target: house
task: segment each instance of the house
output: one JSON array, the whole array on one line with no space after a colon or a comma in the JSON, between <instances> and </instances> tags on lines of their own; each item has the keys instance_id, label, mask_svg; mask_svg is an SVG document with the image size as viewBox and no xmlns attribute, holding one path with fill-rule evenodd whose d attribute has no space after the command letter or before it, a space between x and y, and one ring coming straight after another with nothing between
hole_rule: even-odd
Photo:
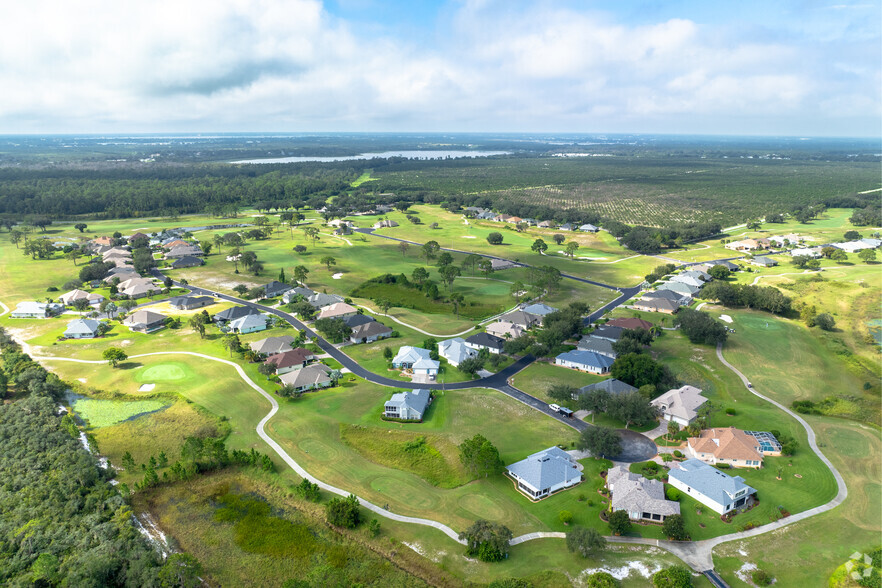
<instances>
[{"instance_id":1,"label":"house","mask_svg":"<svg viewBox=\"0 0 882 588\"><path fill-rule=\"evenodd\" d=\"M476 350L486 349L493 354L500 354L503 350L504 342L505 340L499 337L484 332L482 333L477 333L465 339L465 345Z\"/></svg>"},{"instance_id":2,"label":"house","mask_svg":"<svg viewBox=\"0 0 882 588\"><path fill-rule=\"evenodd\" d=\"M205 264L204 260L198 257L189 255L185 255L171 264L171 269L180 269L200 266Z\"/></svg>"},{"instance_id":3,"label":"house","mask_svg":"<svg viewBox=\"0 0 882 588\"><path fill-rule=\"evenodd\" d=\"M822 247L813 247L811 248L798 248L790 250L789 254L793 257L801 256L813 258L820 258L822 255L821 251Z\"/></svg>"},{"instance_id":4,"label":"house","mask_svg":"<svg viewBox=\"0 0 882 588\"><path fill-rule=\"evenodd\" d=\"M393 220L389 219L385 219L377 222L373 225L373 229L388 228L395 227L399 226L399 223Z\"/></svg>"},{"instance_id":5,"label":"house","mask_svg":"<svg viewBox=\"0 0 882 588\"><path fill-rule=\"evenodd\" d=\"M268 338L253 342L249 344L250 349L256 353L268 356L269 357L291 350L296 338L290 335L283 335Z\"/></svg>"},{"instance_id":6,"label":"house","mask_svg":"<svg viewBox=\"0 0 882 588\"><path fill-rule=\"evenodd\" d=\"M139 310L128 316L123 320L123 324L128 327L131 331L147 333L155 331L162 328L167 317L164 315L148 310Z\"/></svg>"},{"instance_id":7,"label":"house","mask_svg":"<svg viewBox=\"0 0 882 588\"><path fill-rule=\"evenodd\" d=\"M250 306L235 306L219 312L213 316L213 320L218 323L226 323L248 315L256 315L260 314L260 311Z\"/></svg>"},{"instance_id":8,"label":"house","mask_svg":"<svg viewBox=\"0 0 882 588\"><path fill-rule=\"evenodd\" d=\"M250 314L230 321L229 327L232 331L244 334L265 330L267 327L266 317L260 314Z\"/></svg>"},{"instance_id":9,"label":"house","mask_svg":"<svg viewBox=\"0 0 882 588\"><path fill-rule=\"evenodd\" d=\"M435 379L440 369L440 361L429 359L420 359L412 365L411 370L414 377L414 381L430 381Z\"/></svg>"},{"instance_id":10,"label":"house","mask_svg":"<svg viewBox=\"0 0 882 588\"><path fill-rule=\"evenodd\" d=\"M522 326L516 325L508 321L503 321L502 320L489 324L485 329L487 333L498 337L507 338L516 338L520 336L524 333L524 329Z\"/></svg>"},{"instance_id":11,"label":"house","mask_svg":"<svg viewBox=\"0 0 882 588\"><path fill-rule=\"evenodd\" d=\"M702 269L693 267L684 271L679 274L679 275L692 277L700 280L704 282L710 281L713 279L711 275Z\"/></svg>"},{"instance_id":12,"label":"house","mask_svg":"<svg viewBox=\"0 0 882 588\"><path fill-rule=\"evenodd\" d=\"M384 417L413 421L422 421L423 416L432 400L430 391L425 389L417 389L409 392L395 393L391 397L384 405Z\"/></svg>"},{"instance_id":13,"label":"house","mask_svg":"<svg viewBox=\"0 0 882 588\"><path fill-rule=\"evenodd\" d=\"M549 306L541 303L537 303L526 306L522 308L523 312L541 317L544 317L554 312L557 312L558 309Z\"/></svg>"},{"instance_id":14,"label":"house","mask_svg":"<svg viewBox=\"0 0 882 588\"><path fill-rule=\"evenodd\" d=\"M592 352L614 359L617 357L617 352L613 349L611 341L601 338L588 335L582 338L578 343L577 349Z\"/></svg>"},{"instance_id":15,"label":"house","mask_svg":"<svg viewBox=\"0 0 882 588\"><path fill-rule=\"evenodd\" d=\"M308 300L312 296L316 295L316 292L306 287L298 286L286 291L282 296L282 303L289 304L299 296L301 296Z\"/></svg>"},{"instance_id":16,"label":"house","mask_svg":"<svg viewBox=\"0 0 882 588\"><path fill-rule=\"evenodd\" d=\"M67 339L77 339L94 338L99 335L99 321L91 319L76 319L69 323L63 335Z\"/></svg>"},{"instance_id":17,"label":"house","mask_svg":"<svg viewBox=\"0 0 882 588\"><path fill-rule=\"evenodd\" d=\"M701 461L693 458L680 463L669 471L669 484L721 514L743 507L748 503L749 497L756 493L755 489L746 485L740 476L732 477Z\"/></svg>"},{"instance_id":18,"label":"house","mask_svg":"<svg viewBox=\"0 0 882 588\"><path fill-rule=\"evenodd\" d=\"M478 356L478 350L468 345L465 340L460 337L442 341L438 343L438 349L439 355L447 360L449 364L455 367L465 360L474 357Z\"/></svg>"},{"instance_id":19,"label":"house","mask_svg":"<svg viewBox=\"0 0 882 588\"><path fill-rule=\"evenodd\" d=\"M376 319L366 314L356 314L343 318L343 321L348 327L353 328L372 322L376 322Z\"/></svg>"},{"instance_id":20,"label":"house","mask_svg":"<svg viewBox=\"0 0 882 588\"><path fill-rule=\"evenodd\" d=\"M632 473L622 466L615 466L608 471L606 485L611 494L610 507L613 512L622 510L626 511L632 521L662 522L669 516L680 514L680 503L666 499L663 481L655 480L650 480L638 474Z\"/></svg>"},{"instance_id":21,"label":"house","mask_svg":"<svg viewBox=\"0 0 882 588\"><path fill-rule=\"evenodd\" d=\"M554 227L554 223L551 221L546 220L538 223L537 226L539 228L547 228L549 229Z\"/></svg>"},{"instance_id":22,"label":"house","mask_svg":"<svg viewBox=\"0 0 882 588\"><path fill-rule=\"evenodd\" d=\"M335 294L316 293L306 299L310 305L317 309L336 303L344 301L343 297Z\"/></svg>"},{"instance_id":23,"label":"house","mask_svg":"<svg viewBox=\"0 0 882 588\"><path fill-rule=\"evenodd\" d=\"M328 387L332 385L334 381L331 377L331 369L320 363L316 363L282 375L279 378L281 383L286 386L291 386L297 392L301 392Z\"/></svg>"},{"instance_id":24,"label":"house","mask_svg":"<svg viewBox=\"0 0 882 588\"><path fill-rule=\"evenodd\" d=\"M677 312L681 305L668 299L660 298L652 298L648 299L638 300L631 305L634 309L649 312L658 312L668 314L673 314Z\"/></svg>"},{"instance_id":25,"label":"house","mask_svg":"<svg viewBox=\"0 0 882 588\"><path fill-rule=\"evenodd\" d=\"M525 220L520 217L515 216L511 216L507 218L505 222L513 224L516 224L522 222Z\"/></svg>"},{"instance_id":26,"label":"house","mask_svg":"<svg viewBox=\"0 0 882 588\"><path fill-rule=\"evenodd\" d=\"M755 431L744 431L745 434L754 437L757 441L760 447L760 450L763 456L780 456L782 452L782 445L771 432Z\"/></svg>"},{"instance_id":27,"label":"house","mask_svg":"<svg viewBox=\"0 0 882 588\"><path fill-rule=\"evenodd\" d=\"M680 283L685 284L692 287L700 288L704 285L705 281L696 277L684 274L678 274L671 277L669 281L671 283Z\"/></svg>"},{"instance_id":28,"label":"house","mask_svg":"<svg viewBox=\"0 0 882 588\"><path fill-rule=\"evenodd\" d=\"M722 265L731 271L736 271L740 270L740 266L729 261L712 261L707 263L708 266Z\"/></svg>"},{"instance_id":29,"label":"house","mask_svg":"<svg viewBox=\"0 0 882 588\"><path fill-rule=\"evenodd\" d=\"M859 240L865 244L874 249L882 246L882 240L874 238L863 238Z\"/></svg>"},{"instance_id":30,"label":"house","mask_svg":"<svg viewBox=\"0 0 882 588\"><path fill-rule=\"evenodd\" d=\"M47 318L51 314L49 304L33 301L24 301L17 304L16 308L10 313L11 318Z\"/></svg>"},{"instance_id":31,"label":"house","mask_svg":"<svg viewBox=\"0 0 882 588\"><path fill-rule=\"evenodd\" d=\"M624 328L612 325L603 325L596 328L590 335L594 337L605 339L611 342L615 342L621 339L623 335Z\"/></svg>"},{"instance_id":32,"label":"house","mask_svg":"<svg viewBox=\"0 0 882 588\"><path fill-rule=\"evenodd\" d=\"M161 247L166 250L170 250L177 247L186 246L190 246L190 243L180 239L174 238L164 242Z\"/></svg>"},{"instance_id":33,"label":"house","mask_svg":"<svg viewBox=\"0 0 882 588\"><path fill-rule=\"evenodd\" d=\"M130 280L131 284L123 289L118 289L119 293L127 296L132 299L136 299L149 296L160 293L162 291L160 287L155 285L151 281L137 282Z\"/></svg>"},{"instance_id":34,"label":"house","mask_svg":"<svg viewBox=\"0 0 882 588\"><path fill-rule=\"evenodd\" d=\"M651 299L665 299L674 302L679 306L691 304L692 300L691 296L668 290L656 290L654 291L645 292L641 294L642 299L646 300Z\"/></svg>"},{"instance_id":35,"label":"house","mask_svg":"<svg viewBox=\"0 0 882 588\"><path fill-rule=\"evenodd\" d=\"M372 320L369 322L363 323L353 327L350 336L351 343L370 343L391 336L393 329L377 321ZM357 316L364 316L362 315L354 315Z\"/></svg>"},{"instance_id":36,"label":"house","mask_svg":"<svg viewBox=\"0 0 882 588\"><path fill-rule=\"evenodd\" d=\"M777 261L769 257L761 256L752 258L749 263L756 266L765 267L773 267L778 265Z\"/></svg>"},{"instance_id":37,"label":"house","mask_svg":"<svg viewBox=\"0 0 882 588\"><path fill-rule=\"evenodd\" d=\"M394 368L411 369L415 363L422 359L430 359L430 351L422 348L410 346L402 346L392 361L392 365Z\"/></svg>"},{"instance_id":38,"label":"house","mask_svg":"<svg viewBox=\"0 0 882 588\"><path fill-rule=\"evenodd\" d=\"M559 229L563 231L572 231L574 227L575 226L571 223L565 223L561 225L560 224Z\"/></svg>"},{"instance_id":39,"label":"house","mask_svg":"<svg viewBox=\"0 0 882 588\"><path fill-rule=\"evenodd\" d=\"M559 355L555 358L555 365L557 365L590 373L597 374L608 373L615 360L609 357L590 351L576 349L572 351L566 352Z\"/></svg>"},{"instance_id":40,"label":"house","mask_svg":"<svg viewBox=\"0 0 882 588\"><path fill-rule=\"evenodd\" d=\"M314 353L306 349L300 347L274 354L263 362L266 364L275 366L277 375L281 375L304 367L311 361L315 359Z\"/></svg>"},{"instance_id":41,"label":"house","mask_svg":"<svg viewBox=\"0 0 882 588\"><path fill-rule=\"evenodd\" d=\"M130 244L131 243L136 240L141 239L148 239L149 241L149 236L140 232L137 232L132 235L131 235L128 240Z\"/></svg>"},{"instance_id":42,"label":"house","mask_svg":"<svg viewBox=\"0 0 882 588\"><path fill-rule=\"evenodd\" d=\"M743 467L758 468L762 467L763 455L759 441L754 437L733 427L702 430L698 437L688 437L686 452L690 457L698 459L711 465L715 465L719 463L728 464L732 467Z\"/></svg>"},{"instance_id":43,"label":"house","mask_svg":"<svg viewBox=\"0 0 882 588\"><path fill-rule=\"evenodd\" d=\"M72 305L78 300L85 300L92 306L98 306L106 298L102 295L97 293L91 293L79 289L75 289L60 296L59 299L61 303L68 306Z\"/></svg>"},{"instance_id":44,"label":"house","mask_svg":"<svg viewBox=\"0 0 882 588\"><path fill-rule=\"evenodd\" d=\"M168 302L170 307L179 310L191 310L208 306L214 303L214 298L207 296L181 296L171 298Z\"/></svg>"},{"instance_id":45,"label":"house","mask_svg":"<svg viewBox=\"0 0 882 588\"><path fill-rule=\"evenodd\" d=\"M626 383L614 378L611 378L582 387L579 391L579 396L596 390L603 390L611 395L619 395L638 391L638 389Z\"/></svg>"},{"instance_id":46,"label":"house","mask_svg":"<svg viewBox=\"0 0 882 588\"><path fill-rule=\"evenodd\" d=\"M659 409L660 414L664 420L677 422L682 428L690 425L697 417L697 410L708 401L701 394L701 390L692 386L686 385L678 389L671 390L652 400L651 404Z\"/></svg>"},{"instance_id":47,"label":"house","mask_svg":"<svg viewBox=\"0 0 882 588\"><path fill-rule=\"evenodd\" d=\"M339 219L334 219L326 223L328 226L338 228L350 227L354 226L352 222L347 220Z\"/></svg>"},{"instance_id":48,"label":"house","mask_svg":"<svg viewBox=\"0 0 882 588\"><path fill-rule=\"evenodd\" d=\"M288 285L275 280L263 286L264 292L264 298L272 298L283 295L286 292L293 289Z\"/></svg>"},{"instance_id":49,"label":"house","mask_svg":"<svg viewBox=\"0 0 882 588\"><path fill-rule=\"evenodd\" d=\"M517 267L517 264L511 261L497 258L491 258L491 267L493 271L500 271L512 268Z\"/></svg>"},{"instance_id":50,"label":"house","mask_svg":"<svg viewBox=\"0 0 882 588\"><path fill-rule=\"evenodd\" d=\"M579 231L586 232L590 232L595 233L599 231L598 227L592 224L588 223L581 225L578 229Z\"/></svg>"},{"instance_id":51,"label":"house","mask_svg":"<svg viewBox=\"0 0 882 588\"><path fill-rule=\"evenodd\" d=\"M838 243L833 243L831 246L844 251L848 253L854 253L860 251L864 249L873 249L874 247L867 243L861 240L857 240L853 241Z\"/></svg>"},{"instance_id":52,"label":"house","mask_svg":"<svg viewBox=\"0 0 882 588\"><path fill-rule=\"evenodd\" d=\"M653 324L643 319L632 317L626 318L617 318L611 319L605 324L608 326L620 327L627 330L642 329L648 331L653 328Z\"/></svg>"},{"instance_id":53,"label":"house","mask_svg":"<svg viewBox=\"0 0 882 588\"><path fill-rule=\"evenodd\" d=\"M670 290L683 295L694 297L700 291L700 287L694 286L680 282L669 281L660 285L656 290Z\"/></svg>"},{"instance_id":54,"label":"house","mask_svg":"<svg viewBox=\"0 0 882 588\"><path fill-rule=\"evenodd\" d=\"M556 492L575 485L581 482L582 475L574 458L559 448L554 446L543 451L530 455L526 459L512 464L506 467L507 473L517 483L517 489L531 499L536 500L546 497Z\"/></svg>"},{"instance_id":55,"label":"house","mask_svg":"<svg viewBox=\"0 0 882 588\"><path fill-rule=\"evenodd\" d=\"M107 236L103 236L94 239L89 242L95 246L112 247L115 241L113 238Z\"/></svg>"},{"instance_id":56,"label":"house","mask_svg":"<svg viewBox=\"0 0 882 588\"><path fill-rule=\"evenodd\" d=\"M739 251L751 251L763 248L763 240L753 239L746 239L744 240L732 242L725 245L727 249ZM768 244L769 242L766 238L765 243Z\"/></svg>"},{"instance_id":57,"label":"house","mask_svg":"<svg viewBox=\"0 0 882 588\"><path fill-rule=\"evenodd\" d=\"M343 302L337 302L322 309L317 318L319 319L330 318L345 318L357 314L357 309L350 305Z\"/></svg>"},{"instance_id":58,"label":"house","mask_svg":"<svg viewBox=\"0 0 882 588\"><path fill-rule=\"evenodd\" d=\"M520 310L516 310L503 315L499 319L500 321L504 321L512 323L526 330L531 328L541 322L541 317Z\"/></svg>"}]
</instances>

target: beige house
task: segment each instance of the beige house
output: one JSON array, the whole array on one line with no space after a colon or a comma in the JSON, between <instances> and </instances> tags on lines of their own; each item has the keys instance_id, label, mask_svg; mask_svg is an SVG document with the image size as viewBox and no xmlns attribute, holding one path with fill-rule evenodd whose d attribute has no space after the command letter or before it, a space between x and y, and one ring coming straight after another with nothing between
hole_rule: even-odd
<instances>
[{"instance_id":1,"label":"beige house","mask_svg":"<svg viewBox=\"0 0 882 588\"><path fill-rule=\"evenodd\" d=\"M763 459L763 452L758 439L730 426L729 428L714 428L701 431L700 437L688 437L686 453L691 457L712 465L721 464L728 464L733 467L746 468L761 468Z\"/></svg>"},{"instance_id":2,"label":"beige house","mask_svg":"<svg viewBox=\"0 0 882 588\"><path fill-rule=\"evenodd\" d=\"M524 329L521 325L517 325L508 321L497 321L486 326L486 332L494 336L513 339L519 337L524 333Z\"/></svg>"}]
</instances>

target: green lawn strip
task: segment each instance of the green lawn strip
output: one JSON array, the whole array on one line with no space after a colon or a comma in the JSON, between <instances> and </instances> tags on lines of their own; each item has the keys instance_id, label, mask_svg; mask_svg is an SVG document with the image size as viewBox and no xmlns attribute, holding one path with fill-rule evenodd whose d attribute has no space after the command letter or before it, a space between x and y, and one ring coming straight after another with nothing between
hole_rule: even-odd
<instances>
[{"instance_id":1,"label":"green lawn strip","mask_svg":"<svg viewBox=\"0 0 882 588\"><path fill-rule=\"evenodd\" d=\"M535 362L511 378L512 385L525 392L548 403L556 402L547 396L547 390L553 385L568 385L580 388L609 378L609 376L600 376L586 373L545 362Z\"/></svg>"},{"instance_id":2,"label":"green lawn strip","mask_svg":"<svg viewBox=\"0 0 882 588\"><path fill-rule=\"evenodd\" d=\"M781 586L803 586L826 585L827 579L836 568L846 562L854 552L868 552L879 545L880 529L879 522L882 518L882 468L878 459L882 446L878 429L861 424L833 418L808 416L807 420L816 432L821 449L841 473L848 487L849 495L840 507L768 534L720 545L714 551L715 568L731 586L741 585L734 574L746 563L752 563L774 575Z\"/></svg>"},{"instance_id":3,"label":"green lawn strip","mask_svg":"<svg viewBox=\"0 0 882 588\"><path fill-rule=\"evenodd\" d=\"M74 412L87 423L88 427L94 429L111 426L135 417L158 411L169 405L159 400L134 400L130 401L120 400L82 398L76 400L73 405Z\"/></svg>"}]
</instances>

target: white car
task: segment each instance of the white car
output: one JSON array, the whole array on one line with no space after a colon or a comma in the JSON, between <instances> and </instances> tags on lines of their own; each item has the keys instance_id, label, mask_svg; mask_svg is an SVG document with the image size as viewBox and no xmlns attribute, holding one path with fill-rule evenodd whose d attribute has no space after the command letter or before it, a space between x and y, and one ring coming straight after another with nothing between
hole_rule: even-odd
<instances>
[{"instance_id":1,"label":"white car","mask_svg":"<svg viewBox=\"0 0 882 588\"><path fill-rule=\"evenodd\" d=\"M552 410L556 412L559 412L560 410L560 406L556 404L550 404L549 407Z\"/></svg>"}]
</instances>

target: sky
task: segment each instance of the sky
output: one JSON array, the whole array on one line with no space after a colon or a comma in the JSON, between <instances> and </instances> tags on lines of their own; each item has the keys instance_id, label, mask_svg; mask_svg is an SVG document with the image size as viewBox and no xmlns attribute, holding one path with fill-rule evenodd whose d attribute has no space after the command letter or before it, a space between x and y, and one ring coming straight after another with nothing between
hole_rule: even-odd
<instances>
[{"instance_id":1,"label":"sky","mask_svg":"<svg viewBox=\"0 0 882 588\"><path fill-rule=\"evenodd\" d=\"M719 2L698 1L472 0L157 0L150 2L32 0L6 3L0 25L0 133L273 132L539 132L882 137L882 4L881 0L831 1L794 0Z\"/></svg>"}]
</instances>

